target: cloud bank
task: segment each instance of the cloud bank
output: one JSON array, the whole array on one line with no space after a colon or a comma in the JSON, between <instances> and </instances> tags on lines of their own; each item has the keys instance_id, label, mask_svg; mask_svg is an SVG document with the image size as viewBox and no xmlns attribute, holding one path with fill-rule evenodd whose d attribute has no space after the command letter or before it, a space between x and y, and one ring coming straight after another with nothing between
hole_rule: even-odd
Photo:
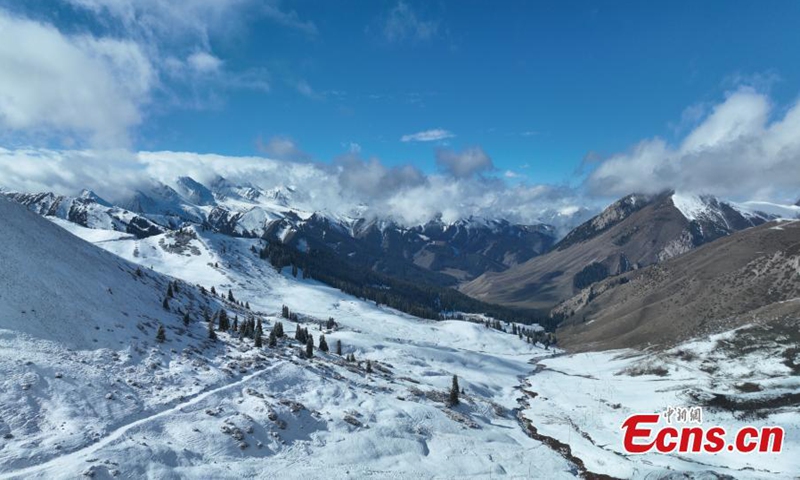
<instances>
[{"instance_id":1,"label":"cloud bank","mask_svg":"<svg viewBox=\"0 0 800 480\"><path fill-rule=\"evenodd\" d=\"M800 104L796 102L784 109L776 108L766 95L744 86L729 93L723 101L709 109L705 117L696 120L696 125L675 146L658 137L643 140L624 153L616 154L600 162L588 176L586 186L590 194L600 196L619 196L635 191L649 193L670 189L699 193L709 193L736 199L783 200L796 197L800 192Z\"/></svg>"}]
</instances>

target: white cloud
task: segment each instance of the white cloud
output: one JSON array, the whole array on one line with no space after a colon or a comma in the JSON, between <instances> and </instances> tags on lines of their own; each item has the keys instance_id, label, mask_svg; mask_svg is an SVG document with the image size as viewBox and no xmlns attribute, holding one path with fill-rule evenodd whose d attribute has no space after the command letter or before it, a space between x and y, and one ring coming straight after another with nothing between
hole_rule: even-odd
<instances>
[{"instance_id":1,"label":"white cloud","mask_svg":"<svg viewBox=\"0 0 800 480\"><path fill-rule=\"evenodd\" d=\"M219 71L222 67L223 61L215 56L207 52L195 52L188 57L187 60L188 65L194 70L200 73L214 73Z\"/></svg>"},{"instance_id":2,"label":"white cloud","mask_svg":"<svg viewBox=\"0 0 800 480\"><path fill-rule=\"evenodd\" d=\"M325 211L342 215L354 214L392 218L408 225L424 223L437 217L449 222L469 216L502 217L514 222L531 223L582 203L570 189L545 185L507 184L502 179L479 177L457 178L442 174L426 175L411 165L387 166L375 158L365 159L355 153L345 154L330 164L287 161L261 157L236 157L185 152L143 152L132 154L122 151L63 151L36 149L9 150L0 148L0 186L21 191L52 191L63 194L75 194L85 187L110 200L118 200L155 180L170 184L180 176L188 175L207 185L217 174L236 182L254 184L266 189L282 186L294 186L296 206L311 211ZM283 143L286 152L300 151L295 142Z\"/></svg>"},{"instance_id":3,"label":"white cloud","mask_svg":"<svg viewBox=\"0 0 800 480\"><path fill-rule=\"evenodd\" d=\"M311 36L316 36L318 32L316 25L310 21L305 21L301 20L295 11L290 11L286 12L279 9L277 5L272 4L272 5L269 4L264 7L264 12L267 17L272 19L278 23L285 26L299 31Z\"/></svg>"},{"instance_id":4,"label":"white cloud","mask_svg":"<svg viewBox=\"0 0 800 480\"><path fill-rule=\"evenodd\" d=\"M436 162L442 169L454 177L459 178L467 178L479 173L492 170L495 168L491 158L481 147L472 147L459 152L447 149L441 149L436 152Z\"/></svg>"},{"instance_id":5,"label":"white cloud","mask_svg":"<svg viewBox=\"0 0 800 480\"><path fill-rule=\"evenodd\" d=\"M260 138L256 141L258 150L272 158L280 160L297 161L303 162L312 160L312 156L301 150L293 140L288 136L272 136L266 143Z\"/></svg>"},{"instance_id":6,"label":"white cloud","mask_svg":"<svg viewBox=\"0 0 800 480\"><path fill-rule=\"evenodd\" d=\"M0 28L4 38L15 40L0 42L0 124L9 130L27 133L39 133L46 136L61 135L74 135L85 136L98 145L125 145L128 141L128 130L142 121L142 105L148 101L151 90L157 78L150 61L136 43L104 37L97 38L86 35L64 35L51 25L14 17L0 9Z\"/></svg>"},{"instance_id":7,"label":"white cloud","mask_svg":"<svg viewBox=\"0 0 800 480\"><path fill-rule=\"evenodd\" d=\"M392 43L399 42L408 39L418 41L428 40L437 34L438 27L438 23L434 21L421 19L411 6L400 0L390 11L383 25L382 33L386 40Z\"/></svg>"},{"instance_id":8,"label":"white cloud","mask_svg":"<svg viewBox=\"0 0 800 480\"><path fill-rule=\"evenodd\" d=\"M412 134L406 134L401 137L401 142L421 142L438 141L455 137L455 134L445 129L438 128L419 132Z\"/></svg>"},{"instance_id":9,"label":"white cloud","mask_svg":"<svg viewBox=\"0 0 800 480\"><path fill-rule=\"evenodd\" d=\"M750 88L741 88L727 95L724 101L712 108L705 118L675 146L658 137L641 141L629 151L612 156L598 165L588 178L587 185L593 194L608 196L617 196L636 191L651 192L672 189L715 194L731 198L766 199L796 195L800 185L800 104L795 103L788 108L783 116L773 119L774 109L768 97Z\"/></svg>"}]
</instances>

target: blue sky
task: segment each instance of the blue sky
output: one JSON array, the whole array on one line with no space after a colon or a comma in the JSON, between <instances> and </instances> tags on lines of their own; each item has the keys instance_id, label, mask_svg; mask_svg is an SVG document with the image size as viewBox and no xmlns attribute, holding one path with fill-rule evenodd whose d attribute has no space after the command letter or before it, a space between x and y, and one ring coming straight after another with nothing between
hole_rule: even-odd
<instances>
[{"instance_id":1,"label":"blue sky","mask_svg":"<svg viewBox=\"0 0 800 480\"><path fill-rule=\"evenodd\" d=\"M0 53L12 73L0 79L0 92L12 101L0 106L3 145L61 148L122 146L133 151L183 151L330 163L348 152L365 160L376 156L386 168L410 165L427 175L445 172L459 178L473 176L504 178L509 185L564 185L581 192L617 194L627 188L644 189L667 170L670 183L656 182L658 187L680 187L688 170L708 162L722 162L735 142L755 142L795 108L800 84L799 35L800 3L791 1L549 2L419 1L193 0L166 3L153 0L74 0L14 2L0 0L7 39L23 47ZM756 196L785 199L797 192L789 184L776 191L766 176L750 189ZM716 185L710 176L704 177L709 191L730 194L733 185ZM619 180L626 170L643 170L634 183ZM774 158L774 170L796 159ZM702 156L685 145L707 145ZM736 159L738 166L752 164L752 157ZM693 138L702 133L712 139L705 143ZM781 150L758 144L755 150Z\"/></svg>"}]
</instances>

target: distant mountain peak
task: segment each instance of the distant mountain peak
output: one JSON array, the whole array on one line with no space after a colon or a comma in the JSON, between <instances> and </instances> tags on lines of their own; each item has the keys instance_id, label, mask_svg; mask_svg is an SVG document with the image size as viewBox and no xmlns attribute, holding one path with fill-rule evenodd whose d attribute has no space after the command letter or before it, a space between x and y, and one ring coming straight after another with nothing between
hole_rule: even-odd
<instances>
[{"instance_id":1,"label":"distant mountain peak","mask_svg":"<svg viewBox=\"0 0 800 480\"><path fill-rule=\"evenodd\" d=\"M109 202L108 202L99 196L94 192L90 190L86 189L82 189L78 196L78 198L95 202L96 203L107 207L111 207L113 205Z\"/></svg>"}]
</instances>

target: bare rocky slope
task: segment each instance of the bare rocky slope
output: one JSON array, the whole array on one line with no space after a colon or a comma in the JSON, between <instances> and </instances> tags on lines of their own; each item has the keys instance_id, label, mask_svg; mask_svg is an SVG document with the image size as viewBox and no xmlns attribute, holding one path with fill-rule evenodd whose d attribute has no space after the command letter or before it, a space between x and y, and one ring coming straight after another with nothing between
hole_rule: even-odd
<instances>
[{"instance_id":1,"label":"bare rocky slope","mask_svg":"<svg viewBox=\"0 0 800 480\"><path fill-rule=\"evenodd\" d=\"M460 287L462 292L486 302L546 311L590 285L607 277L638 269L685 253L701 245L764 222L769 216L740 211L729 204L710 197L684 196L667 192L656 196L630 195L612 204L597 216L573 230L549 252L502 272L488 272Z\"/></svg>"},{"instance_id":2,"label":"bare rocky slope","mask_svg":"<svg viewBox=\"0 0 800 480\"><path fill-rule=\"evenodd\" d=\"M773 222L729 236L662 263L596 283L553 310L567 317L559 333L561 345L574 350L597 350L628 347L666 346L687 339L727 330L751 323L786 322L797 324L800 317L800 221Z\"/></svg>"}]
</instances>

